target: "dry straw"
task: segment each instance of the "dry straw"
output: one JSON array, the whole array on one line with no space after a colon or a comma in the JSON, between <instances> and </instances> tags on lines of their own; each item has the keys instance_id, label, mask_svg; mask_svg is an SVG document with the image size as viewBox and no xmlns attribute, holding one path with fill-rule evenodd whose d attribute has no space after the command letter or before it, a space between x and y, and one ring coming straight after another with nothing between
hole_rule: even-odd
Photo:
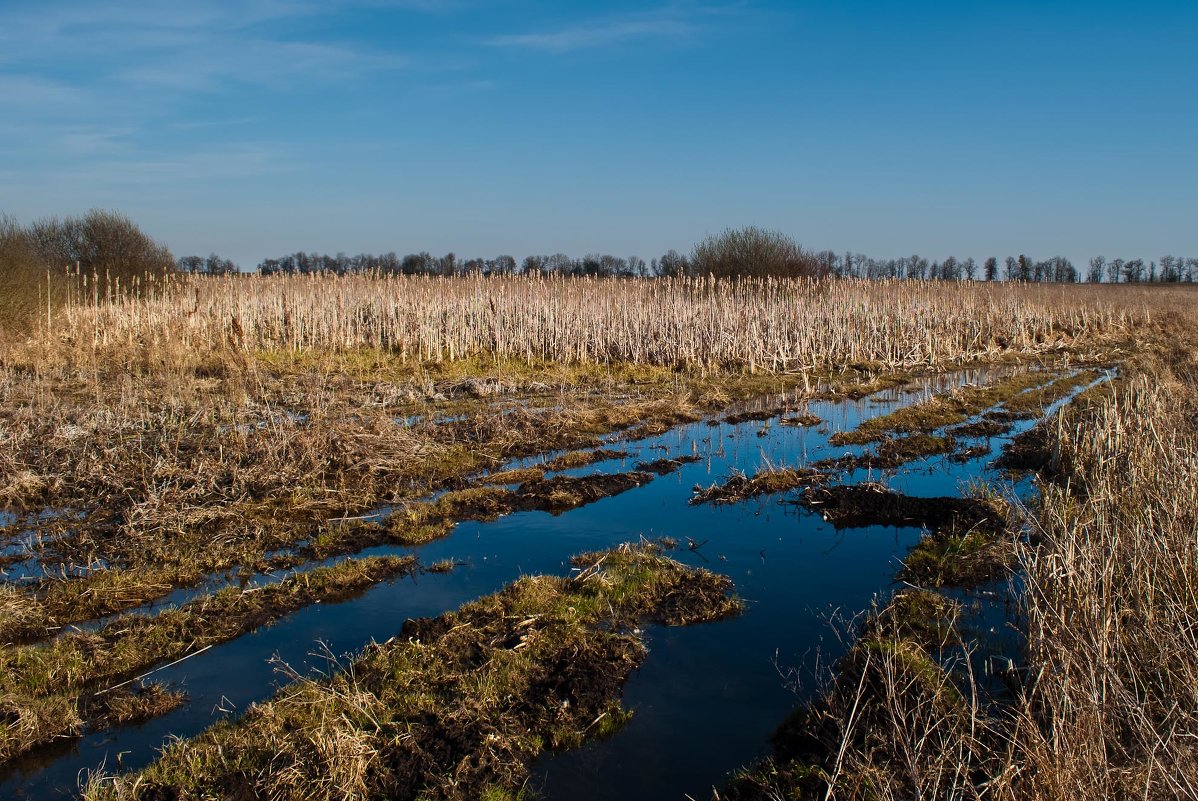
<instances>
[{"instance_id":1,"label":"dry straw","mask_svg":"<svg viewBox=\"0 0 1198 801\"><path fill-rule=\"evenodd\" d=\"M415 364L483 356L576 364L632 363L687 368L779 372L867 363L890 367L923 366L1008 352L1043 353L1075 340L1124 331L1131 317L1087 289L922 282L811 281L802 279L679 279L639 280L542 277L309 276L174 277L141 285L135 295L96 285L96 276L74 276L78 287L65 307L55 310L42 334L43 357L75 360L88 353L101 357L131 346L159 359L220 349L348 351L382 347Z\"/></svg>"}]
</instances>

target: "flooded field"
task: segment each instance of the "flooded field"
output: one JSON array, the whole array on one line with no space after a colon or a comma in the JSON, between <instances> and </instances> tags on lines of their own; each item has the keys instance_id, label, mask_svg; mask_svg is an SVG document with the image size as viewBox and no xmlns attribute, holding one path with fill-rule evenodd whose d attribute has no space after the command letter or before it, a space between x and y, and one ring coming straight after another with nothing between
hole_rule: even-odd
<instances>
[{"instance_id":1,"label":"flooded field","mask_svg":"<svg viewBox=\"0 0 1198 801\"><path fill-rule=\"evenodd\" d=\"M0 780L0 797L35 798L69 797L89 770L128 771L148 765L169 737L189 737L271 695L294 674L334 671L367 642L393 638L407 619L437 616L531 574L570 575L572 556L641 540L659 543L674 560L729 576L746 607L743 614L717 622L679 628L650 626L644 634L649 656L625 687L624 704L634 715L618 732L571 750L550 753L540 759L527 786L549 799L708 797L734 771L769 753L769 735L812 688L812 676L844 653L845 621L868 609L874 596L892 592L904 560L924 532L920 520L872 525L868 515L835 525L816 507L801 502L807 486L700 503L699 489L778 468L818 468L821 484L882 486L915 498L958 497L982 482L1011 497L1028 496L1030 480L994 466L1005 445L1078 391L1108 374L1043 373L1023 391L1032 393L1062 376L1079 375L1074 385L1036 403L1034 413L1010 414L1014 399L983 400L961 418L929 430L948 444L896 456L887 440L846 444L857 427L955 388L994 383L1018 370L947 373L860 398L801 402L792 397L763 398L753 405L637 440L621 434L606 436L598 461L571 468L560 452L507 463L493 472L539 468L554 476L633 475L637 478L607 497L563 511L514 511L494 519L460 521L449 536L415 547L369 547L352 558L413 556L424 568L363 589L348 599L286 611L248 635L210 645L153 672L153 680L187 693L182 705L143 724L100 731L44 748L12 763ZM1006 581L1002 579L959 594L971 606L971 622L981 639L980 661L994 653L1013 654L1017 641L1005 625ZM215 574L205 582L135 611L147 615L218 589L230 580ZM37 564L21 560L22 544L5 543L6 583L37 579ZM317 566L307 562L294 569L258 574L245 585L265 587ZM93 632L111 619L103 618L77 626Z\"/></svg>"}]
</instances>

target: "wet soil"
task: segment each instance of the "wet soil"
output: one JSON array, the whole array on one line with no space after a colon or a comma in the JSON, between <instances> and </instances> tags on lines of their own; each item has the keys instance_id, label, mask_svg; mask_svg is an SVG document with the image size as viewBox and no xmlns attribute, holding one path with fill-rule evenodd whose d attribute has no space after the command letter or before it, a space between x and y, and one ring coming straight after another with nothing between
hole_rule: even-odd
<instances>
[{"instance_id":1,"label":"wet soil","mask_svg":"<svg viewBox=\"0 0 1198 801\"><path fill-rule=\"evenodd\" d=\"M1045 425L1038 425L1018 435L1003 448L1003 452L995 462L995 466L1002 469L1018 471L1043 472L1049 468L1053 459L1051 441Z\"/></svg>"},{"instance_id":2,"label":"wet soil","mask_svg":"<svg viewBox=\"0 0 1198 801\"><path fill-rule=\"evenodd\" d=\"M432 502L424 502L401 507L382 520L356 520L332 527L326 537L306 544L294 553L281 555L261 566L270 569L279 569L315 559L323 559L386 544L419 545L449 535L458 523L469 521L488 522L516 512L542 511L557 515L642 486L652 481L664 466L658 463L656 470L639 470L615 474L601 473L580 477L560 475L545 479L539 470L531 475L537 476L513 489L483 485L449 492ZM677 460L679 467L686 460Z\"/></svg>"},{"instance_id":3,"label":"wet soil","mask_svg":"<svg viewBox=\"0 0 1198 801\"><path fill-rule=\"evenodd\" d=\"M1014 420L984 419L976 422L950 427L946 432L952 436L974 438L1001 436L1011 430Z\"/></svg>"},{"instance_id":4,"label":"wet soil","mask_svg":"<svg viewBox=\"0 0 1198 801\"><path fill-rule=\"evenodd\" d=\"M1035 419L1036 415L1029 412L1020 412L1000 409L987 412L982 416L982 420L999 423L1012 423L1025 420L1030 420Z\"/></svg>"},{"instance_id":5,"label":"wet soil","mask_svg":"<svg viewBox=\"0 0 1198 801\"><path fill-rule=\"evenodd\" d=\"M922 527L937 532L948 532L978 530L995 531L1001 530L1005 523L1003 517L990 505L974 499L955 497L922 498L903 495L876 484L866 483L852 486L814 487L805 492L797 503L821 515L823 519L838 528L859 528L878 525L899 527L908 526Z\"/></svg>"},{"instance_id":6,"label":"wet soil","mask_svg":"<svg viewBox=\"0 0 1198 801\"><path fill-rule=\"evenodd\" d=\"M737 503L758 496L783 492L802 487L809 487L824 483L827 479L826 474L820 470L812 468L786 468L784 469L764 470L750 477L743 474L735 474L722 484L710 486L706 488L696 487L689 503L693 505L706 503L721 504Z\"/></svg>"},{"instance_id":7,"label":"wet soil","mask_svg":"<svg viewBox=\"0 0 1198 801\"><path fill-rule=\"evenodd\" d=\"M526 483L520 487L512 504L515 511L530 511L539 510L557 514L616 495L646 484L653 480L654 474L647 472L634 471L625 473L599 474L584 477L560 476Z\"/></svg>"},{"instance_id":8,"label":"wet soil","mask_svg":"<svg viewBox=\"0 0 1198 801\"><path fill-rule=\"evenodd\" d=\"M585 466L602 461L628 458L630 454L626 451L599 448L594 450L584 451L576 451L564 454L543 464L543 469L547 471L558 471Z\"/></svg>"},{"instance_id":9,"label":"wet soil","mask_svg":"<svg viewBox=\"0 0 1198 801\"><path fill-rule=\"evenodd\" d=\"M987 455L991 452L991 447L987 444L982 444L967 447L950 454L949 458L954 462L963 464Z\"/></svg>"},{"instance_id":10,"label":"wet soil","mask_svg":"<svg viewBox=\"0 0 1198 801\"><path fill-rule=\"evenodd\" d=\"M819 416L811 414L796 414L798 415L784 416L778 421L783 426L802 427L810 427L819 425L823 422Z\"/></svg>"},{"instance_id":11,"label":"wet soil","mask_svg":"<svg viewBox=\"0 0 1198 801\"><path fill-rule=\"evenodd\" d=\"M913 434L903 437L889 437L881 441L874 452L868 451L860 455L850 454L815 462L813 466L818 469L828 470L851 471L861 469L895 469L917 459L951 453L957 448L957 443L953 438L923 434Z\"/></svg>"},{"instance_id":12,"label":"wet soil","mask_svg":"<svg viewBox=\"0 0 1198 801\"><path fill-rule=\"evenodd\" d=\"M653 473L659 476L668 475L675 472L685 465L701 461L702 457L697 455L686 455L673 458L663 458L648 462L638 462L635 466L636 471Z\"/></svg>"}]
</instances>

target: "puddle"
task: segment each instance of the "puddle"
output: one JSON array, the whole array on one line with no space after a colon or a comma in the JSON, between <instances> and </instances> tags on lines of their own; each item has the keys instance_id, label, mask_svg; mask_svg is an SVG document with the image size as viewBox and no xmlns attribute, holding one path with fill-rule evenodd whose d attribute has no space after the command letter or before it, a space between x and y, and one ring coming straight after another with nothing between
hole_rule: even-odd
<instances>
[{"instance_id":1,"label":"puddle","mask_svg":"<svg viewBox=\"0 0 1198 801\"><path fill-rule=\"evenodd\" d=\"M262 629L153 674L153 678L186 690L190 701L168 715L138 726L93 734L33 755L0 777L0 798L69 797L81 771L98 767L134 769L147 764L170 735L191 736L225 716L240 714L249 703L269 697L285 680L272 663L274 656L301 672L329 668L322 652L345 654L397 634L407 618L435 616L531 573L568 574L570 556L645 537L677 540L675 559L729 575L747 606L745 614L729 620L687 628L646 630L650 656L626 686L624 704L635 712L631 722L613 737L540 759L530 785L549 799L709 797L730 772L768 753L768 736L801 699L788 689L780 670L812 671L818 657L825 664L843 652L828 619L837 612L850 616L868 607L875 593L890 589L901 558L920 539L920 528L875 526L839 531L822 517L781 501L803 490L723 505L689 505L693 487L723 482L737 469L751 475L766 467L798 467L864 449L828 445L830 435L952 387L989 380L991 372L977 370L934 377L922 385L860 399L795 403L793 397L764 398L755 408L819 415L820 426L781 426L778 417L734 423L702 421L637 441L608 436L606 446L628 454L555 474L574 478L660 467L651 481L558 515L522 510L489 522L463 521L449 537L418 547L377 547L358 555L415 554L424 566L447 560L459 564L452 572L397 579L340 604L313 605ZM1035 423L1015 420L1009 433L969 440L990 445L994 453L961 460L935 455L884 473L862 469L836 477L839 484L881 479L890 489L925 498L959 495L968 480L1003 480L988 464L1006 441ZM539 466L559 453L497 466L496 472ZM1000 629L1002 616L981 606L977 627ZM1022 478L1014 490L1026 493L1031 485ZM195 591L178 591L178 601Z\"/></svg>"}]
</instances>

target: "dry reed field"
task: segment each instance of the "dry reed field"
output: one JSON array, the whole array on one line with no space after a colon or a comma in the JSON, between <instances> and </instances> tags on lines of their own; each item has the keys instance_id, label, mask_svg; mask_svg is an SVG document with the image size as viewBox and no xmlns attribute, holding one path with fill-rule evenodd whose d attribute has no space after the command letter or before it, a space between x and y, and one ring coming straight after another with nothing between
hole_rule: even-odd
<instances>
[{"instance_id":1,"label":"dry reed field","mask_svg":"<svg viewBox=\"0 0 1198 801\"><path fill-rule=\"evenodd\" d=\"M527 277L166 277L125 293L94 275L50 275L52 291L31 332L0 340L0 504L1 568L25 579L0 582L0 657L11 675L0 687L0 757L7 758L80 733L164 713L176 700L155 686L105 705L91 700L95 691L183 653L191 610L240 609L238 621L203 633L211 641L225 641L323 596L282 586L275 608L205 589L156 626L109 622L95 635L61 635L64 628L128 610L216 576L301 567L376 545L417 543L447 535L459 519L486 519L490 508L571 508L654 478L643 471L610 476L607 486L552 483L533 470L519 491L489 489L486 474L510 459L598 445L602 435L646 436L768 393L858 397L918 373L993 362L1042 366L1122 365L1124 377L1111 388L1093 389L1050 430L1054 479L1029 517L1035 535L1018 545L1029 646L1026 682L1018 703L998 712L976 696L943 654L968 648L948 623L916 627L883 610L829 686L816 715L831 759L785 751L726 790L734 797L1037 798L1054 801L1120 788L1119 796L1166 798L1193 792L1198 714L1195 632L1195 364L1188 290L834 280L579 279ZM1041 382L1010 378L1030 408L1061 396L1084 379L1044 371ZM952 396L949 420L965 420L995 390L982 388ZM120 784L91 790L96 797L144 797ZM345 567L357 588L388 572ZM331 593L343 574L324 566L320 575ZM918 612L929 619L948 615L929 601ZM934 399L937 426L945 423L945 403ZM193 788L211 777L186 774ZM358 520L385 506L381 520Z\"/></svg>"},{"instance_id":2,"label":"dry reed field","mask_svg":"<svg viewBox=\"0 0 1198 801\"><path fill-rule=\"evenodd\" d=\"M352 352L364 348L382 348L403 363L418 365L479 357L565 364L635 364L675 368L783 372L835 368L864 363L892 368L937 365L1014 353L1040 353L1125 335L1138 318L1135 310L1095 288L855 281L666 279L648 280L505 277L375 277L353 276L175 278L147 282L138 296L114 294L95 276L67 275L55 279L71 284L65 306L48 311L37 354L41 363L134 356L165 360L224 350Z\"/></svg>"}]
</instances>

